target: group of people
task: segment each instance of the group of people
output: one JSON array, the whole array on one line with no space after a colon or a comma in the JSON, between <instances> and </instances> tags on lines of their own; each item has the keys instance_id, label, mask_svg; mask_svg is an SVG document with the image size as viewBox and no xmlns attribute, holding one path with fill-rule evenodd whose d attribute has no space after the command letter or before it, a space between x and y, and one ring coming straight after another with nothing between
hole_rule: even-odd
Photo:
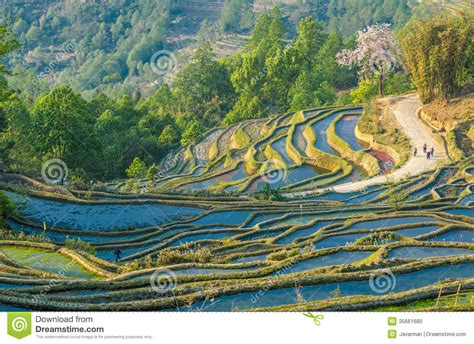
<instances>
[{"instance_id":1,"label":"group of people","mask_svg":"<svg viewBox=\"0 0 474 344\"><path fill-rule=\"evenodd\" d=\"M424 143L423 148L423 153L426 154L426 158L429 160L434 157L434 148L433 146L430 150L426 149L428 148L426 143ZM416 146L414 149L414 157L416 157L418 152L418 150Z\"/></svg>"}]
</instances>

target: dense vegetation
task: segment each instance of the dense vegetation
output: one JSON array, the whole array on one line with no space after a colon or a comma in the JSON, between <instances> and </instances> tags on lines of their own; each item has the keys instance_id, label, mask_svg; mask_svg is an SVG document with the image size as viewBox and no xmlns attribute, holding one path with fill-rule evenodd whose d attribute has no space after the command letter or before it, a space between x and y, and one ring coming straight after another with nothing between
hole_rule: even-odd
<instances>
[{"instance_id":1,"label":"dense vegetation","mask_svg":"<svg viewBox=\"0 0 474 344\"><path fill-rule=\"evenodd\" d=\"M362 65L352 69L338 62L337 55L341 50L354 48L356 42L353 36L343 36L339 31L326 29L328 22L319 22L309 16L300 20L295 29L288 18L276 7L260 15L251 32L250 39L243 53L216 60L210 44L204 43L196 50L188 64L178 72L171 86L156 81L156 74L146 62L157 49L169 48L165 28L170 27L169 3L161 1L158 7L144 0L136 6L109 5L106 12L98 4L90 4L49 7L47 12L37 4L2 9L4 15L17 16L10 26L4 25L1 32L1 57L11 57L0 72L6 75L7 67L17 74L1 83L0 142L2 161L8 168L25 173L39 173L42 162L54 158L63 160L69 168L70 179L83 186L85 181L93 179L103 180L125 177L132 162L145 166L135 176L144 175L147 167L157 168L152 165L169 152L196 142L203 137L207 129L220 125L229 125L245 119L266 117L270 114L327 105L365 102L380 91L380 76L384 78L382 94L402 93L412 89L411 82L401 68L379 73L364 74ZM244 12L249 2L226 2L220 24L220 30L243 30L249 27L250 14ZM60 54L52 65L43 56L44 49L34 48L49 44L54 47L61 43L68 45L59 53L53 47L50 52ZM159 88L149 97L142 96L135 81L148 80ZM229 23L223 15L240 7L241 18L238 24ZM26 51L30 60L41 63L32 69L26 69L20 55ZM461 76L473 69L465 55L454 68L464 68ZM467 33L465 53L472 55L472 30ZM91 16L99 18L97 22L83 22ZM44 67L45 73L35 74ZM21 47L13 36L19 37ZM82 38L73 42L72 36ZM39 21L32 17L40 14Z\"/></svg>"},{"instance_id":2,"label":"dense vegetation","mask_svg":"<svg viewBox=\"0 0 474 344\"><path fill-rule=\"evenodd\" d=\"M406 27L401 35L401 42L405 57L407 67L410 72L422 100L426 102L437 98L448 99L457 95L461 92L468 92L474 89L474 47L473 43L474 31L474 21L472 13L457 17L453 16L441 16L433 20L415 20Z\"/></svg>"},{"instance_id":3,"label":"dense vegetation","mask_svg":"<svg viewBox=\"0 0 474 344\"><path fill-rule=\"evenodd\" d=\"M197 34L201 23L201 32L207 40L223 33L249 33L255 25L260 13L253 10L253 4L260 5L268 1L236 0L227 0L219 15L218 25L213 25L213 10L208 13L209 19L194 18L194 13L176 8L173 0L159 1L149 0L95 1L78 2L57 0L44 3L40 1L24 2L0 7L0 17L14 18L13 32L23 45L7 62L19 76L12 83L14 88L25 89L35 97L46 90L52 84L66 84L90 97L97 91L105 91L110 95L119 96L123 92L131 94L139 90L144 94L152 94L162 82L152 70L150 60L154 52L164 49L172 51L187 47L193 40L192 35ZM368 25L381 22L402 25L411 17L412 13L407 0L393 0L389 1L375 0L358 1L324 0L312 0L282 7L285 25L290 35L295 35L300 19L310 16L323 25L328 32L335 30L344 36L352 34Z\"/></svg>"}]
</instances>

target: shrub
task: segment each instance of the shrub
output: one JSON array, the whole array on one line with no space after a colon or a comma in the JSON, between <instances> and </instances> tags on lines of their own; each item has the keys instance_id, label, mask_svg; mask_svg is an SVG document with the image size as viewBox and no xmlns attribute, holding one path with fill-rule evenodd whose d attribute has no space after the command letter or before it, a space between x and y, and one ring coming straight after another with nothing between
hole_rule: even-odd
<instances>
[{"instance_id":1,"label":"shrub","mask_svg":"<svg viewBox=\"0 0 474 344\"><path fill-rule=\"evenodd\" d=\"M67 235L64 243L67 248L74 250L78 250L86 252L90 254L95 255L96 251L94 247L93 247L88 243L83 241L79 238L75 239L74 238L70 238Z\"/></svg>"},{"instance_id":2,"label":"shrub","mask_svg":"<svg viewBox=\"0 0 474 344\"><path fill-rule=\"evenodd\" d=\"M15 206L11 200L7 197L5 193L1 192L0 193L0 226L4 225L5 218L6 219L15 213Z\"/></svg>"},{"instance_id":3,"label":"shrub","mask_svg":"<svg viewBox=\"0 0 474 344\"><path fill-rule=\"evenodd\" d=\"M293 257L299 254L299 249L297 248L293 248L295 249L288 250L284 250L276 252L269 254L267 259L271 261L280 261L286 259L290 257Z\"/></svg>"},{"instance_id":4,"label":"shrub","mask_svg":"<svg viewBox=\"0 0 474 344\"><path fill-rule=\"evenodd\" d=\"M208 263L211 259L211 251L209 248L205 247L190 248L189 245L183 245L183 247L178 249L167 249L160 251L160 252L157 258L157 265L161 266L164 265L170 265L174 264L194 262L199 263Z\"/></svg>"},{"instance_id":5,"label":"shrub","mask_svg":"<svg viewBox=\"0 0 474 344\"><path fill-rule=\"evenodd\" d=\"M15 240L19 241L38 242L51 242L51 240L47 237L43 235L28 235L21 231L12 231L11 229L5 228L0 228L0 240Z\"/></svg>"}]
</instances>

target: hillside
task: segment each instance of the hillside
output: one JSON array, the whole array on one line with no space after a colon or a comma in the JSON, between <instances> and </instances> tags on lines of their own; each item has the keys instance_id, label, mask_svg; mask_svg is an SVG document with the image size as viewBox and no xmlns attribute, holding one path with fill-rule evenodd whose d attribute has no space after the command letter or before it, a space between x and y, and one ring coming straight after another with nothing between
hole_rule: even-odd
<instances>
[{"instance_id":1,"label":"hillside","mask_svg":"<svg viewBox=\"0 0 474 344\"><path fill-rule=\"evenodd\" d=\"M159 310L165 319L185 311L280 311L309 312L390 310L445 311L473 310L474 276L474 82L474 10L462 12L458 2L438 3L372 0L252 1L244 0L184 1L131 0L113 1L26 1L0 7L5 16L0 27L0 311L31 316L31 311L144 312ZM111 330L112 323L85 321L44 322L44 332L35 318L35 330L46 338L92 340L93 328L108 329L96 339L143 342L166 338L159 319L152 319L158 334L151 337L127 317L128 328L137 331L132 337ZM234 333L246 333L245 341L220 335L217 342L248 343L255 338L256 318ZM312 340L323 317L305 313ZM190 334L206 332L206 344L217 322L210 322ZM296 341L299 325L289 327L284 343ZM388 338L385 326L369 332ZM258 326L267 340L268 326ZM172 333L183 341L180 331ZM335 313L327 313L329 322Z\"/></svg>"},{"instance_id":2,"label":"hillside","mask_svg":"<svg viewBox=\"0 0 474 344\"><path fill-rule=\"evenodd\" d=\"M105 91L110 94L139 92L151 95L163 81L161 76L154 73L151 59L154 53L161 50L178 51L192 51L204 41L212 41L217 48L216 54L220 57L239 51L239 40L231 40L223 54L220 42L225 35L248 34L252 29L258 16L264 11L275 5L281 5L290 34L294 36L296 24L302 18L308 15L324 23L328 30L337 29L344 35L352 34L366 25L375 22L390 22L400 26L410 18L412 11L406 0L396 0L389 3L378 0L371 0L361 8L356 1L317 0L301 3L294 1L204 0L184 1L180 0L154 1L127 1L128 5L123 7L113 2L98 2L59 0L16 2L8 6L0 6L0 16L15 19L13 30L22 43L22 48L9 58L8 64L19 77L11 81L13 88L26 89L35 96L53 84L69 84L75 90L90 96L96 91ZM36 76L36 82L32 84L24 81ZM190 55L181 53L183 62L188 60Z\"/></svg>"}]
</instances>

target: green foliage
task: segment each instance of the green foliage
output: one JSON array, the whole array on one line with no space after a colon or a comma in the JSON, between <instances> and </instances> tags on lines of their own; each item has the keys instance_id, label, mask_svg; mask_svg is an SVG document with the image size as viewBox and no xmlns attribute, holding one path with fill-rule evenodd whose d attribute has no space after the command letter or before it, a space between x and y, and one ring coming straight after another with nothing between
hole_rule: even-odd
<instances>
[{"instance_id":1,"label":"green foliage","mask_svg":"<svg viewBox=\"0 0 474 344\"><path fill-rule=\"evenodd\" d=\"M243 53L223 59L216 59L209 43L214 26L209 22L201 24L201 45L186 66L177 73L172 86L164 85L149 64L152 53L161 49L174 50L164 40L171 20L168 2L138 1L132 0L130 8L110 3L106 10L94 3L75 3L64 13L58 14L58 8L31 3L0 9L8 18L17 15L13 26L16 36L24 43L18 55L10 54L9 66L16 66L17 75L9 79L10 86L24 91L17 94L8 91L6 81L0 78L0 87L6 91L0 102L0 152L2 161L10 170L37 174L43 161L53 158L63 159L68 167L70 179L80 182L92 180L106 180L126 177L126 171L137 157L147 167L158 161L172 149L197 143L208 129L220 124L229 125L246 119L261 118L273 113L344 102L365 101L371 96L360 87L353 95L336 96L336 90L345 89L355 86L358 72L338 65L335 58L337 51L353 46L353 39L342 37L338 30L325 32L325 25L332 25L325 16L313 15L294 23L278 7L262 13L253 28L249 42ZM220 21L221 29L232 32L250 29L253 24L250 0L227 0ZM0 57L10 52L18 43L9 36L8 25L0 28ZM387 88L394 93L403 92L405 82L402 77L394 75L393 82L387 81ZM149 97L142 97L139 83L148 85ZM319 4L309 1L304 6L331 5L332 1L323 1ZM373 8L386 7L396 11L393 7L373 1ZM48 90L52 79L59 84L69 84ZM23 63L23 56L30 56L33 62ZM130 181L129 188L137 187ZM282 6L285 11L292 6Z\"/></svg>"},{"instance_id":2,"label":"green foliage","mask_svg":"<svg viewBox=\"0 0 474 344\"><path fill-rule=\"evenodd\" d=\"M4 75L11 75L11 73L5 65L0 64L0 158L0 162L8 163L9 154L15 144L14 138L8 133L10 125L10 116L6 109L4 108L6 104L4 102L9 100L12 92L8 89L7 81ZM5 57L18 47L18 40L10 35L12 34L8 21L0 25L0 61L4 61Z\"/></svg>"},{"instance_id":3,"label":"green foliage","mask_svg":"<svg viewBox=\"0 0 474 344\"><path fill-rule=\"evenodd\" d=\"M415 20L406 27L400 35L400 41L405 57L407 67L411 74L422 102L428 102L436 98L448 99L457 95L466 87L472 87L472 73L474 66L472 56L474 37L474 14L470 13L457 16L443 14L435 18L424 20Z\"/></svg>"},{"instance_id":4,"label":"green foliage","mask_svg":"<svg viewBox=\"0 0 474 344\"><path fill-rule=\"evenodd\" d=\"M393 240L398 241L403 239L403 236L394 232L380 231L368 235L361 238L357 240L352 244L355 245L383 245L388 243Z\"/></svg>"},{"instance_id":5,"label":"green foliage","mask_svg":"<svg viewBox=\"0 0 474 344\"><path fill-rule=\"evenodd\" d=\"M360 81L358 87L350 92L351 102L355 104L367 102L377 95L377 86L376 77L372 80L365 79Z\"/></svg>"},{"instance_id":6,"label":"green foliage","mask_svg":"<svg viewBox=\"0 0 474 344\"><path fill-rule=\"evenodd\" d=\"M69 1L65 4L36 1L0 7L0 16L17 19L14 28L16 37L23 43L22 52L11 61L17 64L16 72L22 72L26 68L34 71L36 76L43 72L44 76L36 78L38 83L23 84L19 82L14 85L21 89L26 89L37 94L40 80L48 82L53 75L59 84L69 84L77 91L98 90L107 90L114 93L119 89L123 90L128 87L120 85L124 82L133 88L156 80L156 75L151 70L150 59L154 52L165 48L165 35L169 25L169 16L170 4L168 0L158 2L149 0L139 1L133 0L126 6L121 2L83 2ZM32 62L22 58L30 55L35 57ZM137 77L143 78L143 82L137 83Z\"/></svg>"},{"instance_id":7,"label":"green foliage","mask_svg":"<svg viewBox=\"0 0 474 344\"><path fill-rule=\"evenodd\" d=\"M147 170L146 166L144 162L139 159L141 158L135 157L132 162L126 171L127 175L131 178L138 178L143 177L147 174Z\"/></svg>"},{"instance_id":8,"label":"green foliage","mask_svg":"<svg viewBox=\"0 0 474 344\"><path fill-rule=\"evenodd\" d=\"M48 243L52 241L46 236L42 234L41 235L35 234L26 234L22 231L12 230L8 228L3 228L4 225L0 223L0 240L14 240L18 241L39 242L46 242Z\"/></svg>"},{"instance_id":9,"label":"green foliage","mask_svg":"<svg viewBox=\"0 0 474 344\"><path fill-rule=\"evenodd\" d=\"M282 201L285 199L284 198L281 194L279 189L275 189L271 188L270 184L266 183L265 183L262 189L262 190L257 197L257 198L266 200L277 201Z\"/></svg>"},{"instance_id":10,"label":"green foliage","mask_svg":"<svg viewBox=\"0 0 474 344\"><path fill-rule=\"evenodd\" d=\"M199 121L195 120L191 122L190 122L187 127L183 133L181 137L181 142L182 146L186 146L194 143L202 139L204 133L204 129L202 125Z\"/></svg>"},{"instance_id":11,"label":"green foliage","mask_svg":"<svg viewBox=\"0 0 474 344\"><path fill-rule=\"evenodd\" d=\"M67 235L64 244L66 248L73 250L77 250L86 252L90 254L95 255L96 251L95 248L88 243L83 241L79 238L75 239L74 238L70 238Z\"/></svg>"},{"instance_id":12,"label":"green foliage","mask_svg":"<svg viewBox=\"0 0 474 344\"><path fill-rule=\"evenodd\" d=\"M216 60L209 44L205 44L195 52L191 61L183 70L179 72L174 83L175 90L175 94L179 94L179 99L182 111L189 113L193 113L198 118L205 118L209 127L215 126L224 116L225 112L229 109L234 97L234 90L230 80L229 74L225 66Z\"/></svg>"},{"instance_id":13,"label":"green foliage","mask_svg":"<svg viewBox=\"0 0 474 344\"><path fill-rule=\"evenodd\" d=\"M30 136L35 151L38 155L55 158L62 159L69 168L90 167L93 169L91 157L98 148L98 143L95 136L93 114L88 104L80 95L73 92L70 87L63 86L54 89L49 93L42 96L37 99L31 111L31 126L32 128Z\"/></svg>"},{"instance_id":14,"label":"green foliage","mask_svg":"<svg viewBox=\"0 0 474 344\"><path fill-rule=\"evenodd\" d=\"M284 250L272 253L268 255L267 259L271 261L280 261L288 258L291 257L297 256L299 253L299 249L297 248L293 248L295 249L288 250Z\"/></svg>"},{"instance_id":15,"label":"green foliage","mask_svg":"<svg viewBox=\"0 0 474 344\"><path fill-rule=\"evenodd\" d=\"M254 18L254 14L252 10L252 5L253 1L249 0L225 0L224 7L220 17L220 27L222 32L237 32L250 29L253 24Z\"/></svg>"},{"instance_id":16,"label":"green foliage","mask_svg":"<svg viewBox=\"0 0 474 344\"><path fill-rule=\"evenodd\" d=\"M232 83L239 96L232 109L226 117L223 123L227 125L246 119L263 117L267 112L279 112L294 111L317 106L331 104L336 100L336 94L335 87L353 85L356 80L355 73L347 68L336 63L335 54L345 46L340 36L335 32L325 33L321 24L308 17L301 20L298 25L296 37L286 44L285 24L277 7L276 8L271 12L266 12L259 18L248 44L248 50L242 54L242 59L236 68L231 78Z\"/></svg>"},{"instance_id":17,"label":"green foliage","mask_svg":"<svg viewBox=\"0 0 474 344\"><path fill-rule=\"evenodd\" d=\"M179 134L176 130L172 125L167 125L163 130L160 135L158 139L160 144L166 145L170 146L175 143L179 140Z\"/></svg>"},{"instance_id":18,"label":"green foliage","mask_svg":"<svg viewBox=\"0 0 474 344\"><path fill-rule=\"evenodd\" d=\"M379 119L380 115L376 100L372 100L364 105L364 110L362 114L358 123L358 126L363 133L374 135L383 134L384 130Z\"/></svg>"},{"instance_id":19,"label":"green foliage","mask_svg":"<svg viewBox=\"0 0 474 344\"><path fill-rule=\"evenodd\" d=\"M10 53L17 48L18 48L19 44L18 40L16 38L12 37L12 33L9 20L0 25L0 60L2 60ZM4 74L11 75L11 73L4 64L0 64L0 75L3 79Z\"/></svg>"},{"instance_id":20,"label":"green foliage","mask_svg":"<svg viewBox=\"0 0 474 344\"><path fill-rule=\"evenodd\" d=\"M182 248L178 249L169 249L161 250L157 258L157 265L161 266L166 265L195 262L196 263L206 263L210 262L212 257L212 253L209 248L205 247L190 248L186 243Z\"/></svg>"},{"instance_id":21,"label":"green foliage","mask_svg":"<svg viewBox=\"0 0 474 344\"><path fill-rule=\"evenodd\" d=\"M9 217L15 213L15 206L12 201L8 198L6 194L2 192L0 192L0 226L4 226L4 221Z\"/></svg>"},{"instance_id":22,"label":"green foliage","mask_svg":"<svg viewBox=\"0 0 474 344\"><path fill-rule=\"evenodd\" d=\"M403 72L396 72L388 74L383 85L383 94L388 95L395 95L408 93L414 89L412 82L409 76ZM357 88L349 92L350 103L357 104L362 103L366 103L378 95L378 76L375 76L372 80L366 79L360 81Z\"/></svg>"},{"instance_id":23,"label":"green foliage","mask_svg":"<svg viewBox=\"0 0 474 344\"><path fill-rule=\"evenodd\" d=\"M409 192L405 190L399 188L397 183L392 180L388 179L388 188L386 192L388 197L388 203L398 211L408 198Z\"/></svg>"},{"instance_id":24,"label":"green foliage","mask_svg":"<svg viewBox=\"0 0 474 344\"><path fill-rule=\"evenodd\" d=\"M153 164L153 165L149 167L147 171L146 178L149 180L153 180L155 176L158 172L158 166L155 164Z\"/></svg>"}]
</instances>

